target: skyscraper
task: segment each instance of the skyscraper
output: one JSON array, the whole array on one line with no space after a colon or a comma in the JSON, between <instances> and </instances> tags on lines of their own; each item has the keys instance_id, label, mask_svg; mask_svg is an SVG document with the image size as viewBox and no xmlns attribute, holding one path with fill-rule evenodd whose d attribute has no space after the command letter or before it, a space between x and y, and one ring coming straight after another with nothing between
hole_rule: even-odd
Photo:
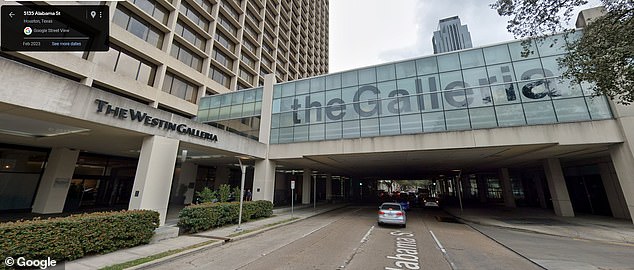
<instances>
[{"instance_id":1,"label":"skyscraper","mask_svg":"<svg viewBox=\"0 0 634 270\"><path fill-rule=\"evenodd\" d=\"M458 16L446 18L439 21L438 30L434 32L432 40L434 51L435 54L440 53L464 49L468 48L472 48L472 43L469 31L467 25L462 25Z\"/></svg>"}]
</instances>

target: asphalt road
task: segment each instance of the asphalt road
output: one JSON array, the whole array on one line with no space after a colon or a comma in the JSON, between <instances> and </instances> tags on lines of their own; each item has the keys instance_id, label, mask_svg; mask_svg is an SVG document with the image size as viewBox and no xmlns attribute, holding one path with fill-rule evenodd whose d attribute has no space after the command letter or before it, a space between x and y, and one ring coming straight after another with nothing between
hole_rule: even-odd
<instances>
[{"instance_id":1,"label":"asphalt road","mask_svg":"<svg viewBox=\"0 0 634 270\"><path fill-rule=\"evenodd\" d=\"M464 224L441 222L436 217L449 216L440 210L428 209L415 209L407 213L408 223L406 228L394 227L379 227L376 223L377 207L350 207L330 212L259 234L253 237L214 248L192 253L152 267L152 269L347 269L540 269L538 266Z\"/></svg>"}]
</instances>

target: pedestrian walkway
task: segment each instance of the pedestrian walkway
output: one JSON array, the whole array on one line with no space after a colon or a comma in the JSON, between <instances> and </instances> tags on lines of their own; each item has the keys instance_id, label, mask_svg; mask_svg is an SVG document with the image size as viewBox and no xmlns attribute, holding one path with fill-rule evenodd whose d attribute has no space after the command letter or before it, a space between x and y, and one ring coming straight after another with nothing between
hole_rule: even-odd
<instances>
[{"instance_id":1,"label":"pedestrian walkway","mask_svg":"<svg viewBox=\"0 0 634 270\"><path fill-rule=\"evenodd\" d=\"M273 216L269 218L261 219L244 223L241 226L242 231L237 231L237 225L232 225L194 234L184 235L150 244L135 247L106 254L85 257L74 261L66 262L66 269L71 270L98 269L112 265L144 258L170 251L181 250L182 251L156 260L164 260L177 256L181 253L191 252L195 250L204 249L220 246L227 241L235 241L255 235L266 230L268 230L346 206L346 204L325 204L309 205L300 205L292 210L293 218L291 218L291 207L277 208L273 210ZM150 262L130 268L134 269L142 268L145 264L150 264L153 262Z\"/></svg>"},{"instance_id":2,"label":"pedestrian walkway","mask_svg":"<svg viewBox=\"0 0 634 270\"><path fill-rule=\"evenodd\" d=\"M464 221L478 224L531 232L577 239L618 243L634 244L634 225L631 220L618 219L609 217L590 215L580 215L573 217L560 217L555 215L552 210L535 208L509 208L499 207L477 208L467 208L462 211L458 208L453 207L449 207L444 209L454 216Z\"/></svg>"}]
</instances>

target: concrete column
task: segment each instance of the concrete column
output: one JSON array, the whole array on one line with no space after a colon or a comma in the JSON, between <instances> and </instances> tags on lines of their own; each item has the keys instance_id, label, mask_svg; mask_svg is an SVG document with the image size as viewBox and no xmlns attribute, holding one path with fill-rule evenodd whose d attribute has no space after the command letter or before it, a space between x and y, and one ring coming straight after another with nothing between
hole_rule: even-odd
<instances>
[{"instance_id":1,"label":"concrete column","mask_svg":"<svg viewBox=\"0 0 634 270\"><path fill-rule=\"evenodd\" d=\"M260 121L259 142L264 143L268 145L270 141L271 116L272 114L273 90L273 86L276 82L276 78L274 73L272 74L268 74L264 76L263 94L262 101L261 117Z\"/></svg>"},{"instance_id":2,"label":"concrete column","mask_svg":"<svg viewBox=\"0 0 634 270\"><path fill-rule=\"evenodd\" d=\"M539 174L535 173L532 178L536 189L539 202L541 208L547 208L546 198L545 197L544 190L541 177L540 178Z\"/></svg>"},{"instance_id":3,"label":"concrete column","mask_svg":"<svg viewBox=\"0 0 634 270\"><path fill-rule=\"evenodd\" d=\"M555 158L551 158L543 161L544 170L547 178L548 185L552 200L555 213L558 216L570 217L574 216L574 213L570 199L565 180L559 159Z\"/></svg>"},{"instance_id":4,"label":"concrete column","mask_svg":"<svg viewBox=\"0 0 634 270\"><path fill-rule=\"evenodd\" d=\"M620 186L624 195L627 211L630 217L634 217L634 166L632 166L634 163L634 106L622 105L617 104L612 101L608 101L612 107L612 111L616 119L620 126L625 143L610 146L610 154L616 174L618 177L618 183Z\"/></svg>"},{"instance_id":5,"label":"concrete column","mask_svg":"<svg viewBox=\"0 0 634 270\"><path fill-rule=\"evenodd\" d=\"M499 177L502 184L503 194L504 204L506 207L515 208L516 206L515 200L512 189L512 184L511 182L509 173L508 168L501 168L499 171Z\"/></svg>"},{"instance_id":6,"label":"concrete column","mask_svg":"<svg viewBox=\"0 0 634 270\"><path fill-rule=\"evenodd\" d=\"M326 177L326 200L329 201L332 199L332 174L327 174Z\"/></svg>"},{"instance_id":7,"label":"concrete column","mask_svg":"<svg viewBox=\"0 0 634 270\"><path fill-rule=\"evenodd\" d=\"M302 204L311 204L312 184L312 178L311 174L312 170L310 169L305 168L303 173L302 192Z\"/></svg>"},{"instance_id":8,"label":"concrete column","mask_svg":"<svg viewBox=\"0 0 634 270\"><path fill-rule=\"evenodd\" d=\"M64 148L53 148L50 154L36 194L35 200L32 207L32 212L41 214L62 213L72 177L75 169L75 165L79 154L79 150L72 150Z\"/></svg>"},{"instance_id":9,"label":"concrete column","mask_svg":"<svg viewBox=\"0 0 634 270\"><path fill-rule=\"evenodd\" d=\"M253 200L265 200L273 202L274 201L275 179L275 173L276 165L275 161L266 159L262 160L256 160L255 163L253 184L253 188L252 192Z\"/></svg>"},{"instance_id":10,"label":"concrete column","mask_svg":"<svg viewBox=\"0 0 634 270\"><path fill-rule=\"evenodd\" d=\"M230 174L230 170L229 167L220 165L216 167L216 171L214 185L214 189L218 189L220 185L229 183Z\"/></svg>"},{"instance_id":11,"label":"concrete column","mask_svg":"<svg viewBox=\"0 0 634 270\"><path fill-rule=\"evenodd\" d=\"M193 200L195 184L197 175L198 165L194 163L190 162L186 162L181 165L181 170L180 175L178 180L179 184L178 185L177 192L180 192L181 188L181 184L185 186L184 201L178 203L191 204Z\"/></svg>"},{"instance_id":12,"label":"concrete column","mask_svg":"<svg viewBox=\"0 0 634 270\"><path fill-rule=\"evenodd\" d=\"M627 206L624 195L621 188L617 177L610 163L601 163L597 165L599 167L602 180L613 216L617 218L630 219L631 217L628 211Z\"/></svg>"},{"instance_id":13,"label":"concrete column","mask_svg":"<svg viewBox=\"0 0 634 270\"><path fill-rule=\"evenodd\" d=\"M480 175L478 175L478 188L479 198L481 203L486 203L487 201L487 192L488 186L487 179L486 179Z\"/></svg>"},{"instance_id":14,"label":"concrete column","mask_svg":"<svg viewBox=\"0 0 634 270\"><path fill-rule=\"evenodd\" d=\"M623 144L615 145L610 148L610 154L617 177L617 183L620 187L624 196L625 207L625 211L627 211L630 218L634 217L634 165L634 158L631 151L633 149L629 147L629 143L625 143ZM608 192L607 187L606 185L606 192ZM609 192L607 197L610 197ZM602 173L602 179L603 177L603 171Z\"/></svg>"},{"instance_id":15,"label":"concrete column","mask_svg":"<svg viewBox=\"0 0 634 270\"><path fill-rule=\"evenodd\" d=\"M158 136L149 136L144 138L135 177L132 195L129 205L129 209L145 209L154 210L160 213L160 225L163 225L165 222L169 199L169 194L173 176L179 143L179 140Z\"/></svg>"}]
</instances>

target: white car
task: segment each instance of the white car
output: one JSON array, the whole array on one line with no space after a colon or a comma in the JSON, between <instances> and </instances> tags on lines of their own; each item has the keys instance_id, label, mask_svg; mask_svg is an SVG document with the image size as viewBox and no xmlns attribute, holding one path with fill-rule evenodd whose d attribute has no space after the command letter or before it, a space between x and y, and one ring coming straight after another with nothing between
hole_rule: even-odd
<instances>
[{"instance_id":1,"label":"white car","mask_svg":"<svg viewBox=\"0 0 634 270\"><path fill-rule=\"evenodd\" d=\"M404 211L399 203L384 203L379 207L378 216L378 225L387 224L401 225L402 227L406 227L406 215Z\"/></svg>"},{"instance_id":2,"label":"white car","mask_svg":"<svg viewBox=\"0 0 634 270\"><path fill-rule=\"evenodd\" d=\"M440 202L438 198L432 197L428 197L424 199L423 200L423 207L440 207Z\"/></svg>"}]
</instances>

